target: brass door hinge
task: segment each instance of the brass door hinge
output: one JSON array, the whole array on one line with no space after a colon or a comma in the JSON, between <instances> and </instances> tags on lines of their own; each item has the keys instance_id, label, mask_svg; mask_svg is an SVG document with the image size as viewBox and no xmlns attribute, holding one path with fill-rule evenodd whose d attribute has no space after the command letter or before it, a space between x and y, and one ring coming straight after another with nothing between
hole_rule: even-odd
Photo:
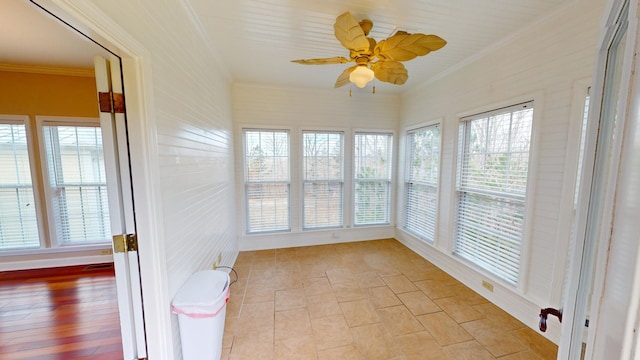
<instances>
[{"instance_id":1,"label":"brass door hinge","mask_svg":"<svg viewBox=\"0 0 640 360\"><path fill-rule=\"evenodd\" d=\"M99 92L99 96L98 98L99 102L99 106L100 112L107 113L125 113L125 109L124 98L123 94L110 92Z\"/></svg>"},{"instance_id":2,"label":"brass door hinge","mask_svg":"<svg viewBox=\"0 0 640 360\"><path fill-rule=\"evenodd\" d=\"M134 234L121 234L113 236L113 248L115 253L122 253L130 251L137 251L138 249L137 236Z\"/></svg>"}]
</instances>

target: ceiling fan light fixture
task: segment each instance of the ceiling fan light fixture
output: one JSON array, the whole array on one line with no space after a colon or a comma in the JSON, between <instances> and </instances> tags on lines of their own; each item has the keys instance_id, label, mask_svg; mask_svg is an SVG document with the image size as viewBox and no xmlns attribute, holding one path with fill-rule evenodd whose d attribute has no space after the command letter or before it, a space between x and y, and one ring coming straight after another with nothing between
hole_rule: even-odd
<instances>
[{"instance_id":1,"label":"ceiling fan light fixture","mask_svg":"<svg viewBox=\"0 0 640 360\"><path fill-rule=\"evenodd\" d=\"M367 84L369 82L374 79L374 72L365 65L359 65L350 73L349 78L350 81L360 88L364 88Z\"/></svg>"}]
</instances>

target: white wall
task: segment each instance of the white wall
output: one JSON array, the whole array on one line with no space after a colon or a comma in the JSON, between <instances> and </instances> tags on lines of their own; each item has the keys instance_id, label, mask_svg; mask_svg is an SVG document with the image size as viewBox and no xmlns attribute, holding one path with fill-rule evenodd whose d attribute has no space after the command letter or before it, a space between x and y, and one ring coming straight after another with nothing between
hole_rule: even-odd
<instances>
[{"instance_id":1,"label":"white wall","mask_svg":"<svg viewBox=\"0 0 640 360\"><path fill-rule=\"evenodd\" d=\"M560 291L564 277L571 217L576 158L576 123L581 118L572 113L574 85L591 76L594 65L599 26L603 14L604 0L573 1L556 14L514 36L504 44L453 72L417 90L406 92L402 98L402 127L438 118L444 119L443 129L442 166L439 229L435 248L424 244L402 231L398 231L398 238L409 246L530 326L537 328L539 308L561 306ZM521 284L519 288L513 288L467 265L452 255L453 237L456 146L458 120L461 114L477 112L524 100L535 99L534 114L539 137L534 152L534 187L529 195L533 212L527 216L531 227L530 236L525 239ZM547 336L556 342L559 337L559 325L551 319ZM493 294L482 287L481 282L485 278L495 285Z\"/></svg>"},{"instance_id":2,"label":"white wall","mask_svg":"<svg viewBox=\"0 0 640 360\"><path fill-rule=\"evenodd\" d=\"M378 93L372 94L369 89L361 90L355 89L350 97L348 88L330 89L285 88L247 84L233 84L233 115L235 126L236 160L237 197L239 246L241 250L276 248L389 238L394 236L393 224L387 226L352 228L350 222L350 199L352 183L350 179L352 139L355 130L375 130L396 131L399 117L399 99L397 95ZM255 128L262 127L280 129L289 129L292 135L291 139L292 186L291 190L292 232L282 233L262 235L244 235L245 229L243 206L242 128ZM342 229L307 231L301 232L300 227L301 191L296 180L301 175L299 154L300 145L295 142L302 130L335 130L344 131L345 143L345 182L344 186L345 206L345 223ZM397 142L396 135L393 142Z\"/></svg>"},{"instance_id":3,"label":"white wall","mask_svg":"<svg viewBox=\"0 0 640 360\"><path fill-rule=\"evenodd\" d=\"M164 248L166 266L160 266L167 280L165 299L166 316L172 316L173 339L162 339L167 352L181 359L177 319L176 315L170 315L170 300L188 277L195 271L210 268L220 253L224 264L233 264L237 255L237 243L234 214L235 200L232 125L231 118L230 77L220 64L219 57L211 47L206 35L192 20L189 9L183 8L181 2L144 0L134 1L122 0L102 1L94 0L95 6L149 51L143 61L151 65L149 101L153 102L155 133L151 135L157 139L157 165L157 185L160 189L161 219L155 219L162 227L158 241ZM150 359L161 352L150 345ZM147 326L156 321L148 318Z\"/></svg>"}]
</instances>

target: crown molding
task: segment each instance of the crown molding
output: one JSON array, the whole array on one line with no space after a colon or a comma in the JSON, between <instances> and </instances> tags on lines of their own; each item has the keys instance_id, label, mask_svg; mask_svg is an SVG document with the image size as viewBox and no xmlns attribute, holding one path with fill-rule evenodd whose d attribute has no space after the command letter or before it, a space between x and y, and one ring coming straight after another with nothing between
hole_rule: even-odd
<instances>
[{"instance_id":1,"label":"crown molding","mask_svg":"<svg viewBox=\"0 0 640 360\"><path fill-rule=\"evenodd\" d=\"M94 77L95 75L93 69L85 68L78 68L56 67L51 66L29 65L12 64L0 63L0 71L15 72L29 73L67 76L90 77Z\"/></svg>"}]
</instances>

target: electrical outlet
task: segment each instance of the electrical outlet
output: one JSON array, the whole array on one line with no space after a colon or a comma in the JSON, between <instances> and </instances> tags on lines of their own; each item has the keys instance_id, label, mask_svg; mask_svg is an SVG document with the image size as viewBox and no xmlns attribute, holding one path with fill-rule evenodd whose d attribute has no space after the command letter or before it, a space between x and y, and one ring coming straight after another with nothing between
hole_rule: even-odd
<instances>
[{"instance_id":1,"label":"electrical outlet","mask_svg":"<svg viewBox=\"0 0 640 360\"><path fill-rule=\"evenodd\" d=\"M112 249L104 249L102 250L101 250L100 254L103 255L112 255L113 253Z\"/></svg>"},{"instance_id":2,"label":"electrical outlet","mask_svg":"<svg viewBox=\"0 0 640 360\"><path fill-rule=\"evenodd\" d=\"M218 266L218 262L216 261L214 261L212 265L212 269L215 270L216 270L217 266Z\"/></svg>"},{"instance_id":3,"label":"electrical outlet","mask_svg":"<svg viewBox=\"0 0 640 360\"><path fill-rule=\"evenodd\" d=\"M217 263L220 264L222 263L222 255L223 254L219 253L217 259Z\"/></svg>"},{"instance_id":4,"label":"electrical outlet","mask_svg":"<svg viewBox=\"0 0 640 360\"><path fill-rule=\"evenodd\" d=\"M482 286L491 292L493 292L494 286L490 283L484 280L482 282Z\"/></svg>"}]
</instances>

